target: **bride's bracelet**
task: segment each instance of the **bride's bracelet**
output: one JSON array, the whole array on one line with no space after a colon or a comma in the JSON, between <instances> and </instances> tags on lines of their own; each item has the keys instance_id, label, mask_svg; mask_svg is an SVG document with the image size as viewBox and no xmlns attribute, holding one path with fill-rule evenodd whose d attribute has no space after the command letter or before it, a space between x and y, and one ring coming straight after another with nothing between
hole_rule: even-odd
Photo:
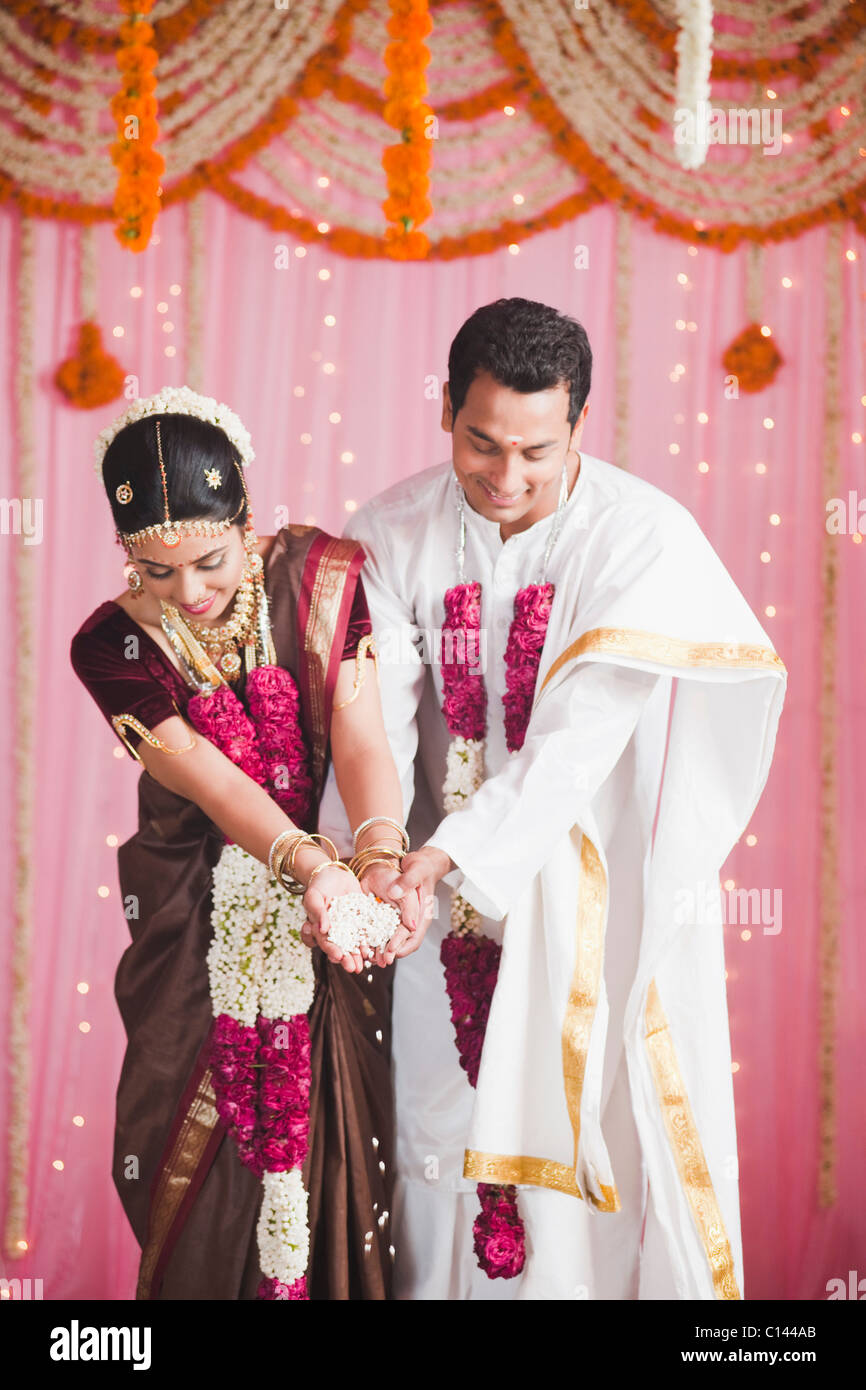
<instances>
[{"instance_id":1,"label":"bride's bracelet","mask_svg":"<svg viewBox=\"0 0 866 1390\"><path fill-rule=\"evenodd\" d=\"M374 863L387 863L400 869L402 865L402 852L390 845L371 845L357 852L349 862L353 872L360 878L361 874Z\"/></svg>"},{"instance_id":2,"label":"bride's bracelet","mask_svg":"<svg viewBox=\"0 0 866 1390\"><path fill-rule=\"evenodd\" d=\"M298 879L295 870L295 861L297 853L303 845L318 849L327 846L332 852L329 859L316 869L339 859L336 847L328 837L315 833L293 831L284 833L289 843L283 848L282 853L274 853L272 867L273 875L288 892L294 895L302 895L306 890L306 885ZM321 847L316 841L322 841Z\"/></svg>"},{"instance_id":3,"label":"bride's bracelet","mask_svg":"<svg viewBox=\"0 0 866 1390\"><path fill-rule=\"evenodd\" d=\"M332 868L341 869L353 874L350 865L338 859L334 860L328 859L315 866L309 876L306 885L307 889L311 886L314 879L319 872L327 868Z\"/></svg>"},{"instance_id":4,"label":"bride's bracelet","mask_svg":"<svg viewBox=\"0 0 866 1390\"><path fill-rule=\"evenodd\" d=\"M374 816L366 819L356 828L353 834L353 849L358 853L358 836L371 825L380 823L389 825L397 831L401 838L403 852L408 852L410 848L410 839L405 827L396 820L387 816Z\"/></svg>"}]
</instances>

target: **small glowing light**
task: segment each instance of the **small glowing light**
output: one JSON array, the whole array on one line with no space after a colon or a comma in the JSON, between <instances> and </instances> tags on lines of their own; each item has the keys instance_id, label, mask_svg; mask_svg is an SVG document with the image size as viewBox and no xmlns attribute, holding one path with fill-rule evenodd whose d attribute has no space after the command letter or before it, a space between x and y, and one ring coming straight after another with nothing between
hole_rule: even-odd
<instances>
[{"instance_id":1,"label":"small glowing light","mask_svg":"<svg viewBox=\"0 0 866 1390\"><path fill-rule=\"evenodd\" d=\"M735 887L735 881L729 878L725 880L723 885L726 891L732 891Z\"/></svg>"},{"instance_id":2,"label":"small glowing light","mask_svg":"<svg viewBox=\"0 0 866 1390\"><path fill-rule=\"evenodd\" d=\"M113 750L113 756L117 759L121 759L125 756L123 748L116 746Z\"/></svg>"},{"instance_id":3,"label":"small glowing light","mask_svg":"<svg viewBox=\"0 0 866 1390\"><path fill-rule=\"evenodd\" d=\"M176 348L172 345L167 345L164 350L164 355L170 358L174 357L176 354Z\"/></svg>"},{"instance_id":4,"label":"small glowing light","mask_svg":"<svg viewBox=\"0 0 866 1390\"><path fill-rule=\"evenodd\" d=\"M854 444L858 444L862 443L862 435L858 432L854 432L851 437Z\"/></svg>"},{"instance_id":5,"label":"small glowing light","mask_svg":"<svg viewBox=\"0 0 866 1390\"><path fill-rule=\"evenodd\" d=\"M850 114L850 109L846 106L840 106L840 114L844 117L848 117Z\"/></svg>"},{"instance_id":6,"label":"small glowing light","mask_svg":"<svg viewBox=\"0 0 866 1390\"><path fill-rule=\"evenodd\" d=\"M791 288L793 283L792 279L787 276L783 276L781 282L782 286L786 288Z\"/></svg>"},{"instance_id":7,"label":"small glowing light","mask_svg":"<svg viewBox=\"0 0 866 1390\"><path fill-rule=\"evenodd\" d=\"M329 177L323 175L318 177L317 181L317 185L321 188L327 188L330 183Z\"/></svg>"},{"instance_id":8,"label":"small glowing light","mask_svg":"<svg viewBox=\"0 0 866 1390\"><path fill-rule=\"evenodd\" d=\"M339 423L342 419L340 412L334 411L329 414L329 422L333 424Z\"/></svg>"},{"instance_id":9,"label":"small glowing light","mask_svg":"<svg viewBox=\"0 0 866 1390\"><path fill-rule=\"evenodd\" d=\"M78 1026L80 1031L84 1034L90 1033L91 1029L91 1024L87 1021L80 1021Z\"/></svg>"},{"instance_id":10,"label":"small glowing light","mask_svg":"<svg viewBox=\"0 0 866 1390\"><path fill-rule=\"evenodd\" d=\"M845 252L846 258L849 262L853 262L858 259L857 252L853 249L849 249Z\"/></svg>"},{"instance_id":11,"label":"small glowing light","mask_svg":"<svg viewBox=\"0 0 866 1390\"><path fill-rule=\"evenodd\" d=\"M63 1171L64 1167L63 1160L55 1159L51 1165L58 1171Z\"/></svg>"},{"instance_id":12,"label":"small glowing light","mask_svg":"<svg viewBox=\"0 0 866 1390\"><path fill-rule=\"evenodd\" d=\"M138 286L133 286L130 290L130 296L134 298L141 298L143 291L142 287Z\"/></svg>"},{"instance_id":13,"label":"small glowing light","mask_svg":"<svg viewBox=\"0 0 866 1390\"><path fill-rule=\"evenodd\" d=\"M756 473L761 474L765 474L767 470L767 465L763 462L757 462L755 465L755 469Z\"/></svg>"},{"instance_id":14,"label":"small glowing light","mask_svg":"<svg viewBox=\"0 0 866 1390\"><path fill-rule=\"evenodd\" d=\"M863 396L862 394L860 401L861 405L862 405L866 406L866 394L864 394Z\"/></svg>"},{"instance_id":15,"label":"small glowing light","mask_svg":"<svg viewBox=\"0 0 866 1390\"><path fill-rule=\"evenodd\" d=\"M767 325L762 325L760 331L762 336L769 337L773 334L771 328Z\"/></svg>"},{"instance_id":16,"label":"small glowing light","mask_svg":"<svg viewBox=\"0 0 866 1390\"><path fill-rule=\"evenodd\" d=\"M740 934L742 940L747 941L751 939L751 932L747 927Z\"/></svg>"},{"instance_id":17,"label":"small glowing light","mask_svg":"<svg viewBox=\"0 0 866 1390\"><path fill-rule=\"evenodd\" d=\"M740 1070L740 1065L737 1061L732 1061L731 1067L732 1073L736 1074Z\"/></svg>"},{"instance_id":18,"label":"small glowing light","mask_svg":"<svg viewBox=\"0 0 866 1390\"><path fill-rule=\"evenodd\" d=\"M762 423L765 429L770 430L774 428L774 420L770 417L765 417Z\"/></svg>"},{"instance_id":19,"label":"small glowing light","mask_svg":"<svg viewBox=\"0 0 866 1390\"><path fill-rule=\"evenodd\" d=\"M684 374L686 369L683 364L677 363L673 369L679 374Z\"/></svg>"},{"instance_id":20,"label":"small glowing light","mask_svg":"<svg viewBox=\"0 0 866 1390\"><path fill-rule=\"evenodd\" d=\"M357 502L352 499L347 499L344 504L344 507L347 512L354 512L357 508Z\"/></svg>"},{"instance_id":21,"label":"small glowing light","mask_svg":"<svg viewBox=\"0 0 866 1390\"><path fill-rule=\"evenodd\" d=\"M304 258L307 253L306 247L300 246L295 248L294 255L298 258Z\"/></svg>"},{"instance_id":22,"label":"small glowing light","mask_svg":"<svg viewBox=\"0 0 866 1390\"><path fill-rule=\"evenodd\" d=\"M701 460L697 466L699 471L706 474L709 470L709 466L708 462Z\"/></svg>"},{"instance_id":23,"label":"small glowing light","mask_svg":"<svg viewBox=\"0 0 866 1390\"><path fill-rule=\"evenodd\" d=\"M117 835L112 833L106 836L106 844L111 847L115 847L118 843L118 839Z\"/></svg>"},{"instance_id":24,"label":"small glowing light","mask_svg":"<svg viewBox=\"0 0 866 1390\"><path fill-rule=\"evenodd\" d=\"M181 284L172 284L169 289L169 293L174 296L180 295L182 291Z\"/></svg>"},{"instance_id":25,"label":"small glowing light","mask_svg":"<svg viewBox=\"0 0 866 1390\"><path fill-rule=\"evenodd\" d=\"M371 1141L373 1146L374 1150L378 1150L379 1142L378 1138L374 1136Z\"/></svg>"},{"instance_id":26,"label":"small glowing light","mask_svg":"<svg viewBox=\"0 0 866 1390\"><path fill-rule=\"evenodd\" d=\"M354 462L354 454L350 451L344 451L341 455L341 462L348 464Z\"/></svg>"},{"instance_id":27,"label":"small glowing light","mask_svg":"<svg viewBox=\"0 0 866 1390\"><path fill-rule=\"evenodd\" d=\"M515 243L511 243L508 247L509 254L515 255L519 254L520 249L519 245Z\"/></svg>"},{"instance_id":28,"label":"small glowing light","mask_svg":"<svg viewBox=\"0 0 866 1390\"><path fill-rule=\"evenodd\" d=\"M97 890L98 895L102 898L107 898L110 894L110 890L108 886L104 885L100 885Z\"/></svg>"},{"instance_id":29,"label":"small glowing light","mask_svg":"<svg viewBox=\"0 0 866 1390\"><path fill-rule=\"evenodd\" d=\"M771 556L770 552L766 551L761 551L760 558L762 563L769 563L771 560Z\"/></svg>"},{"instance_id":30,"label":"small glowing light","mask_svg":"<svg viewBox=\"0 0 866 1390\"><path fill-rule=\"evenodd\" d=\"M124 336L125 331L123 327L118 325L112 329L112 333L115 338L120 338Z\"/></svg>"},{"instance_id":31,"label":"small glowing light","mask_svg":"<svg viewBox=\"0 0 866 1390\"><path fill-rule=\"evenodd\" d=\"M323 268L318 271L318 278L322 281L328 281L331 277L331 272L327 268Z\"/></svg>"},{"instance_id":32,"label":"small glowing light","mask_svg":"<svg viewBox=\"0 0 866 1390\"><path fill-rule=\"evenodd\" d=\"M161 239L157 234L151 238L151 245L159 245L161 240ZM162 191L161 185L157 191L160 196L162 195Z\"/></svg>"},{"instance_id":33,"label":"small glowing light","mask_svg":"<svg viewBox=\"0 0 866 1390\"><path fill-rule=\"evenodd\" d=\"M512 199L513 203L517 205L522 205L525 201L524 195L519 193L515 193Z\"/></svg>"},{"instance_id":34,"label":"small glowing light","mask_svg":"<svg viewBox=\"0 0 866 1390\"><path fill-rule=\"evenodd\" d=\"M680 452L680 447L677 443L673 443L668 446L669 448L669 453L672 455L678 455Z\"/></svg>"},{"instance_id":35,"label":"small glowing light","mask_svg":"<svg viewBox=\"0 0 866 1390\"><path fill-rule=\"evenodd\" d=\"M330 222L316 222L316 231L321 232L323 236L327 232L331 231L331 226Z\"/></svg>"},{"instance_id":36,"label":"small glowing light","mask_svg":"<svg viewBox=\"0 0 866 1390\"><path fill-rule=\"evenodd\" d=\"M709 418L707 412L699 412L697 416L698 422L703 424L707 423Z\"/></svg>"},{"instance_id":37,"label":"small glowing light","mask_svg":"<svg viewBox=\"0 0 866 1390\"><path fill-rule=\"evenodd\" d=\"M165 301L161 301L157 303L156 308L158 313L163 314L168 311L168 303Z\"/></svg>"},{"instance_id":38,"label":"small glowing light","mask_svg":"<svg viewBox=\"0 0 866 1390\"><path fill-rule=\"evenodd\" d=\"M322 368L323 372L330 375L334 373L336 369L334 364L331 362L325 362Z\"/></svg>"},{"instance_id":39,"label":"small glowing light","mask_svg":"<svg viewBox=\"0 0 866 1390\"><path fill-rule=\"evenodd\" d=\"M22 1239L16 1242L16 1246L19 1250L25 1251L29 1249L29 1244L27 1240Z\"/></svg>"},{"instance_id":40,"label":"small glowing light","mask_svg":"<svg viewBox=\"0 0 866 1390\"><path fill-rule=\"evenodd\" d=\"M312 441L312 434L305 432L300 435L300 441L302 444L309 445Z\"/></svg>"},{"instance_id":41,"label":"small glowing light","mask_svg":"<svg viewBox=\"0 0 866 1390\"><path fill-rule=\"evenodd\" d=\"M698 252L697 248L691 245L688 249L688 254L693 257L697 256Z\"/></svg>"},{"instance_id":42,"label":"small glowing light","mask_svg":"<svg viewBox=\"0 0 866 1390\"><path fill-rule=\"evenodd\" d=\"M695 321L688 321L686 326L688 331L693 332L697 331L697 325Z\"/></svg>"},{"instance_id":43,"label":"small glowing light","mask_svg":"<svg viewBox=\"0 0 866 1390\"><path fill-rule=\"evenodd\" d=\"M750 834L746 836L746 844L750 846L754 846L757 842L757 836L754 834Z\"/></svg>"},{"instance_id":44,"label":"small glowing light","mask_svg":"<svg viewBox=\"0 0 866 1390\"><path fill-rule=\"evenodd\" d=\"M685 273L681 272L676 277L679 284L684 285L688 284L688 277Z\"/></svg>"},{"instance_id":45,"label":"small glowing light","mask_svg":"<svg viewBox=\"0 0 866 1390\"><path fill-rule=\"evenodd\" d=\"M83 981L79 981L76 987L77 991L78 992L83 995L88 993L90 988L89 983Z\"/></svg>"},{"instance_id":46,"label":"small glowing light","mask_svg":"<svg viewBox=\"0 0 866 1390\"><path fill-rule=\"evenodd\" d=\"M769 520L771 525L778 526L781 521L779 514L774 513L769 515Z\"/></svg>"},{"instance_id":47,"label":"small glowing light","mask_svg":"<svg viewBox=\"0 0 866 1390\"><path fill-rule=\"evenodd\" d=\"M335 326L336 322L335 315L329 314L325 316L323 321L326 326Z\"/></svg>"},{"instance_id":48,"label":"small glowing light","mask_svg":"<svg viewBox=\"0 0 866 1390\"><path fill-rule=\"evenodd\" d=\"M298 385L293 388L293 392L294 396L299 398L305 396L305 387Z\"/></svg>"},{"instance_id":49,"label":"small glowing light","mask_svg":"<svg viewBox=\"0 0 866 1390\"><path fill-rule=\"evenodd\" d=\"M511 116L515 114L515 108L507 104L503 109L504 115Z\"/></svg>"},{"instance_id":50,"label":"small glowing light","mask_svg":"<svg viewBox=\"0 0 866 1390\"><path fill-rule=\"evenodd\" d=\"M859 157L863 157L866 158L866 147L860 147L858 151Z\"/></svg>"},{"instance_id":51,"label":"small glowing light","mask_svg":"<svg viewBox=\"0 0 866 1390\"><path fill-rule=\"evenodd\" d=\"M162 330L166 333L170 333L174 331L174 326L173 322L169 321L165 321L162 325Z\"/></svg>"},{"instance_id":52,"label":"small glowing light","mask_svg":"<svg viewBox=\"0 0 866 1390\"><path fill-rule=\"evenodd\" d=\"M863 540L863 536L858 532L853 532L852 539L855 544L861 544Z\"/></svg>"},{"instance_id":53,"label":"small glowing light","mask_svg":"<svg viewBox=\"0 0 866 1390\"><path fill-rule=\"evenodd\" d=\"M72 1120L73 1124L77 1127L83 1127L85 1123L84 1117L80 1115L73 1115Z\"/></svg>"},{"instance_id":54,"label":"small glowing light","mask_svg":"<svg viewBox=\"0 0 866 1390\"><path fill-rule=\"evenodd\" d=\"M380 1172L384 1174L386 1170L386 1167L383 1161L380 1160L378 1165Z\"/></svg>"},{"instance_id":55,"label":"small glowing light","mask_svg":"<svg viewBox=\"0 0 866 1390\"><path fill-rule=\"evenodd\" d=\"M793 137L790 133L786 132L782 135L782 140L784 144L791 144L793 141Z\"/></svg>"},{"instance_id":56,"label":"small glowing light","mask_svg":"<svg viewBox=\"0 0 866 1390\"><path fill-rule=\"evenodd\" d=\"M776 609L774 605L767 605L764 610L767 617L774 617L776 614Z\"/></svg>"},{"instance_id":57,"label":"small glowing light","mask_svg":"<svg viewBox=\"0 0 866 1390\"><path fill-rule=\"evenodd\" d=\"M675 326L677 330L684 331L686 327L686 321L681 319L675 320Z\"/></svg>"},{"instance_id":58,"label":"small glowing light","mask_svg":"<svg viewBox=\"0 0 866 1390\"><path fill-rule=\"evenodd\" d=\"M773 89L767 89L766 94L768 98L772 100L776 99L777 95L776 91Z\"/></svg>"},{"instance_id":59,"label":"small glowing light","mask_svg":"<svg viewBox=\"0 0 866 1390\"><path fill-rule=\"evenodd\" d=\"M383 1037L382 1030L376 1030L376 1037L377 1041L381 1042Z\"/></svg>"}]
</instances>

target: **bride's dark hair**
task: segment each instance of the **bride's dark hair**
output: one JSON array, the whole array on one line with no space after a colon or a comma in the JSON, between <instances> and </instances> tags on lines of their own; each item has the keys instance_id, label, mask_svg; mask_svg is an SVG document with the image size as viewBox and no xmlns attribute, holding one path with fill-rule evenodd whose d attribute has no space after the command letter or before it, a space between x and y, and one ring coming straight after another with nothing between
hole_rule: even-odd
<instances>
[{"instance_id":1,"label":"bride's dark hair","mask_svg":"<svg viewBox=\"0 0 866 1390\"><path fill-rule=\"evenodd\" d=\"M241 509L234 521L240 528L246 523L247 511L241 479L235 461L242 467L238 451L218 426L191 416L174 413L148 416L128 425L114 437L103 458L103 479L116 527L125 534L138 531L164 520L164 501L158 457L155 421L159 422L170 514L172 521L204 520L223 521ZM126 481L132 487L132 500L124 505L117 500L116 488ZM210 487L204 471L217 468L222 478L217 489Z\"/></svg>"}]
</instances>

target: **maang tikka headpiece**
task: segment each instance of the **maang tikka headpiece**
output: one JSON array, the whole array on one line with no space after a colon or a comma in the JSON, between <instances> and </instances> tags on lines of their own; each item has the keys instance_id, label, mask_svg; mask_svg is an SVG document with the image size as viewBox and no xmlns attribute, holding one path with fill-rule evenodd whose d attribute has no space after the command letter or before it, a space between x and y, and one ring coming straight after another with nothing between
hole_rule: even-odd
<instances>
[{"instance_id":1,"label":"maang tikka headpiece","mask_svg":"<svg viewBox=\"0 0 866 1390\"><path fill-rule=\"evenodd\" d=\"M249 434L236 414L214 399L201 396L187 387L167 388L152 397L136 400L124 414L98 436L95 447L96 469L101 475L104 456L111 442L128 425L145 417L172 414L188 415L218 426L237 450L245 467L255 458ZM173 521L170 516L166 472L162 449L160 421L157 417L155 424L158 463L163 493L164 515L162 521L132 533L117 532L118 538L127 549L153 537L159 538L166 547L175 548L185 535L218 536L233 524L246 504L250 522L252 511L242 471L235 461L241 481L244 499L235 513L222 521ZM205 470L209 486L214 486L216 477L222 478L216 470Z\"/></svg>"}]
</instances>

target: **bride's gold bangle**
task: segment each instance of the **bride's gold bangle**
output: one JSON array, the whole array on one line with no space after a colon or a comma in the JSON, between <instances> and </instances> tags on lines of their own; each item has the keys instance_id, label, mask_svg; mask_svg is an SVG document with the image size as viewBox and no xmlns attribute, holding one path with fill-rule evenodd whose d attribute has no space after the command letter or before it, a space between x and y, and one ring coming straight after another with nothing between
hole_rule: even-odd
<instances>
[{"instance_id":1,"label":"bride's gold bangle","mask_svg":"<svg viewBox=\"0 0 866 1390\"><path fill-rule=\"evenodd\" d=\"M349 865L338 859L336 860L326 860L314 867L308 878L305 891L310 887L316 875L324 869L333 867L345 870L350 873L354 873Z\"/></svg>"},{"instance_id":2,"label":"bride's gold bangle","mask_svg":"<svg viewBox=\"0 0 866 1390\"><path fill-rule=\"evenodd\" d=\"M332 853L331 857L334 862L339 861L340 856L334 843L328 837L318 833L310 833L308 838L314 842L318 841L322 842L322 846L328 845Z\"/></svg>"}]
</instances>

